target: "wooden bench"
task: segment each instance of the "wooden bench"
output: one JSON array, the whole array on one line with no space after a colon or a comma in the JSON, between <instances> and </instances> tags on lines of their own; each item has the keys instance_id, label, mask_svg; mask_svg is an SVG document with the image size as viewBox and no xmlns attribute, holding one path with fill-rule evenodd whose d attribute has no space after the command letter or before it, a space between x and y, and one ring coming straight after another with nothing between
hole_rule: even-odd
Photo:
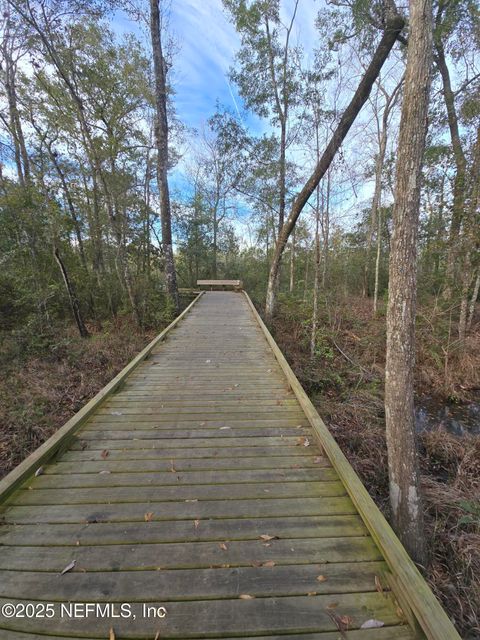
<instances>
[{"instance_id":1,"label":"wooden bench","mask_svg":"<svg viewBox=\"0 0 480 640\"><path fill-rule=\"evenodd\" d=\"M197 287L206 287L212 290L218 287L224 289L233 289L237 291L243 289L243 284L241 280L202 280L198 279L197 282Z\"/></svg>"}]
</instances>

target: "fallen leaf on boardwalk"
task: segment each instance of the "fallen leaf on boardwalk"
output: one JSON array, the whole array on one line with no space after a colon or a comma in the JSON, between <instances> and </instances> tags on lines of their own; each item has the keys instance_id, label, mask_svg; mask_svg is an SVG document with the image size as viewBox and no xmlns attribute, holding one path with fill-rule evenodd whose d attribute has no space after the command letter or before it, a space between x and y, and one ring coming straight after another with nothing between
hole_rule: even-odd
<instances>
[{"instance_id":1,"label":"fallen leaf on boardwalk","mask_svg":"<svg viewBox=\"0 0 480 640\"><path fill-rule=\"evenodd\" d=\"M375 585L376 589L379 593L383 594L383 587L381 583L380 579L376 574L375 577Z\"/></svg>"},{"instance_id":2,"label":"fallen leaf on boardwalk","mask_svg":"<svg viewBox=\"0 0 480 640\"><path fill-rule=\"evenodd\" d=\"M122 412L118 411L114 411L110 412L111 414L112 415L117 416L121 416L122 414Z\"/></svg>"},{"instance_id":3,"label":"fallen leaf on boardwalk","mask_svg":"<svg viewBox=\"0 0 480 640\"><path fill-rule=\"evenodd\" d=\"M315 457L313 461L318 464L318 463L322 462L322 457L318 456L316 457Z\"/></svg>"},{"instance_id":4,"label":"fallen leaf on boardwalk","mask_svg":"<svg viewBox=\"0 0 480 640\"><path fill-rule=\"evenodd\" d=\"M262 540L267 541L278 539L278 536L275 535L261 534L260 537Z\"/></svg>"},{"instance_id":5,"label":"fallen leaf on boardwalk","mask_svg":"<svg viewBox=\"0 0 480 640\"><path fill-rule=\"evenodd\" d=\"M319 575L317 578L317 581L322 583L323 582L324 582L328 579L323 575Z\"/></svg>"},{"instance_id":6,"label":"fallen leaf on boardwalk","mask_svg":"<svg viewBox=\"0 0 480 640\"><path fill-rule=\"evenodd\" d=\"M327 613L332 620L335 624L340 632L341 636L346 639L347 637L345 633L348 629L349 624L353 620L347 616L339 616L333 613L327 611Z\"/></svg>"},{"instance_id":7,"label":"fallen leaf on boardwalk","mask_svg":"<svg viewBox=\"0 0 480 640\"><path fill-rule=\"evenodd\" d=\"M184 501L187 503L193 503L198 502L198 499L188 499Z\"/></svg>"},{"instance_id":8,"label":"fallen leaf on boardwalk","mask_svg":"<svg viewBox=\"0 0 480 640\"><path fill-rule=\"evenodd\" d=\"M194 522L195 529L197 529L199 527L200 521L201 520L196 519Z\"/></svg>"},{"instance_id":9,"label":"fallen leaf on boardwalk","mask_svg":"<svg viewBox=\"0 0 480 640\"><path fill-rule=\"evenodd\" d=\"M402 608L398 605L397 605L396 609L396 613L399 618L403 621L406 619Z\"/></svg>"},{"instance_id":10,"label":"fallen leaf on boardwalk","mask_svg":"<svg viewBox=\"0 0 480 640\"><path fill-rule=\"evenodd\" d=\"M209 363L211 363L211 361L212 360L208 359L204 362Z\"/></svg>"},{"instance_id":11,"label":"fallen leaf on boardwalk","mask_svg":"<svg viewBox=\"0 0 480 640\"><path fill-rule=\"evenodd\" d=\"M256 597L248 594L242 594L238 597L241 599L246 600L250 600L255 598Z\"/></svg>"},{"instance_id":12,"label":"fallen leaf on boardwalk","mask_svg":"<svg viewBox=\"0 0 480 640\"><path fill-rule=\"evenodd\" d=\"M271 561L267 561L262 564L263 567L274 567L276 563L274 561L270 560Z\"/></svg>"},{"instance_id":13,"label":"fallen leaf on boardwalk","mask_svg":"<svg viewBox=\"0 0 480 640\"><path fill-rule=\"evenodd\" d=\"M238 382L237 384L234 385L234 388L236 388L240 386Z\"/></svg>"},{"instance_id":14,"label":"fallen leaf on boardwalk","mask_svg":"<svg viewBox=\"0 0 480 640\"><path fill-rule=\"evenodd\" d=\"M222 426L224 427L220 427L220 430L227 430L232 428L228 426Z\"/></svg>"},{"instance_id":15,"label":"fallen leaf on boardwalk","mask_svg":"<svg viewBox=\"0 0 480 640\"><path fill-rule=\"evenodd\" d=\"M361 629L368 629L379 628L383 627L385 623L381 621L374 619L369 619L360 626Z\"/></svg>"},{"instance_id":16,"label":"fallen leaf on boardwalk","mask_svg":"<svg viewBox=\"0 0 480 640\"><path fill-rule=\"evenodd\" d=\"M104 460L105 459L108 457L109 453L109 451L105 449L101 452L101 456Z\"/></svg>"},{"instance_id":17,"label":"fallen leaf on boardwalk","mask_svg":"<svg viewBox=\"0 0 480 640\"><path fill-rule=\"evenodd\" d=\"M307 447L310 446L310 442L308 438L304 436L305 437L302 437L298 438L297 442L297 446L303 446Z\"/></svg>"},{"instance_id":18,"label":"fallen leaf on boardwalk","mask_svg":"<svg viewBox=\"0 0 480 640\"><path fill-rule=\"evenodd\" d=\"M219 547L223 550L227 551L228 549L226 544L224 543L219 543Z\"/></svg>"},{"instance_id":19,"label":"fallen leaf on boardwalk","mask_svg":"<svg viewBox=\"0 0 480 640\"><path fill-rule=\"evenodd\" d=\"M205 426L206 422L205 421L200 423L199 422L199 426Z\"/></svg>"},{"instance_id":20,"label":"fallen leaf on boardwalk","mask_svg":"<svg viewBox=\"0 0 480 640\"><path fill-rule=\"evenodd\" d=\"M43 467L41 466L36 470L35 475L35 477L37 477L43 474Z\"/></svg>"},{"instance_id":21,"label":"fallen leaf on boardwalk","mask_svg":"<svg viewBox=\"0 0 480 640\"><path fill-rule=\"evenodd\" d=\"M252 564L253 567L258 567L262 566L262 562L260 561L253 561Z\"/></svg>"},{"instance_id":22,"label":"fallen leaf on boardwalk","mask_svg":"<svg viewBox=\"0 0 480 640\"><path fill-rule=\"evenodd\" d=\"M154 514L153 512L146 512L144 516L145 522L149 522L152 521Z\"/></svg>"},{"instance_id":23,"label":"fallen leaf on boardwalk","mask_svg":"<svg viewBox=\"0 0 480 640\"><path fill-rule=\"evenodd\" d=\"M108 470L103 470L98 473L101 475L105 474L109 474L112 473Z\"/></svg>"},{"instance_id":24,"label":"fallen leaf on boardwalk","mask_svg":"<svg viewBox=\"0 0 480 640\"><path fill-rule=\"evenodd\" d=\"M115 633L113 628L110 628L109 633L109 640L116 640L116 638Z\"/></svg>"},{"instance_id":25,"label":"fallen leaf on boardwalk","mask_svg":"<svg viewBox=\"0 0 480 640\"><path fill-rule=\"evenodd\" d=\"M159 640L160 636L160 631L157 631L156 635L155 636L154 640Z\"/></svg>"},{"instance_id":26,"label":"fallen leaf on boardwalk","mask_svg":"<svg viewBox=\"0 0 480 640\"><path fill-rule=\"evenodd\" d=\"M171 466L170 471L174 473L176 472L176 470L174 466L174 461L172 458L171 462Z\"/></svg>"},{"instance_id":27,"label":"fallen leaf on boardwalk","mask_svg":"<svg viewBox=\"0 0 480 640\"><path fill-rule=\"evenodd\" d=\"M307 596L314 596L318 595L317 592L313 591L314 592L309 592L308 591Z\"/></svg>"},{"instance_id":28,"label":"fallen leaf on boardwalk","mask_svg":"<svg viewBox=\"0 0 480 640\"><path fill-rule=\"evenodd\" d=\"M326 608L329 609L334 609L338 606L338 602L333 602L328 604L327 604Z\"/></svg>"},{"instance_id":29,"label":"fallen leaf on boardwalk","mask_svg":"<svg viewBox=\"0 0 480 640\"><path fill-rule=\"evenodd\" d=\"M64 575L66 573L70 571L75 567L76 561L77 560L72 560L62 571L60 575Z\"/></svg>"}]
</instances>

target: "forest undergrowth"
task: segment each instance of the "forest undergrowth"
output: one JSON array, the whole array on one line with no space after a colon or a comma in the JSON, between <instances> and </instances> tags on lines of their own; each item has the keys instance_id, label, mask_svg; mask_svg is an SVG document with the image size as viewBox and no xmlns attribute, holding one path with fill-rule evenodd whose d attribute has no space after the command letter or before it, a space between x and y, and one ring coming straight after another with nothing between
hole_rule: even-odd
<instances>
[{"instance_id":1,"label":"forest undergrowth","mask_svg":"<svg viewBox=\"0 0 480 640\"><path fill-rule=\"evenodd\" d=\"M273 326L274 336L325 422L383 513L389 518L388 473L383 394L385 355L385 313L372 319L371 300L351 297L347 302L323 301L314 358L310 356L311 306L284 298ZM480 436L457 437L440 428L419 434L420 462L425 503L426 533L429 561L423 572L435 592L464 639L478 640L480 634ZM457 403L469 401L480 387L480 330L477 322L462 349L450 337L455 335L456 327L452 325L450 312L430 305L418 308L416 384L417 393L433 396L444 402Z\"/></svg>"},{"instance_id":2,"label":"forest undergrowth","mask_svg":"<svg viewBox=\"0 0 480 640\"><path fill-rule=\"evenodd\" d=\"M102 325L102 329L88 326L92 336L88 339L80 338L75 326L59 322L48 329L44 329L34 334L24 331L3 333L0 337L1 342L0 357L0 478L6 474L49 437L116 375L156 334L157 330L138 330L126 316Z\"/></svg>"}]
</instances>

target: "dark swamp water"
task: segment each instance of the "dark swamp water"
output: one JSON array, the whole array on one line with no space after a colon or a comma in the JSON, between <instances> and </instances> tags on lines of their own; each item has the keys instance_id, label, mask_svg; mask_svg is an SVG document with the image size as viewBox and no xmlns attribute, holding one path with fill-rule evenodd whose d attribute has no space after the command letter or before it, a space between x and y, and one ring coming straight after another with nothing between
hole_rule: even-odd
<instances>
[{"instance_id":1,"label":"dark swamp water","mask_svg":"<svg viewBox=\"0 0 480 640\"><path fill-rule=\"evenodd\" d=\"M415 407L416 427L418 431L442 429L457 436L474 435L480 435L480 396L477 401L461 404L446 403L431 397L423 396L416 399Z\"/></svg>"}]
</instances>

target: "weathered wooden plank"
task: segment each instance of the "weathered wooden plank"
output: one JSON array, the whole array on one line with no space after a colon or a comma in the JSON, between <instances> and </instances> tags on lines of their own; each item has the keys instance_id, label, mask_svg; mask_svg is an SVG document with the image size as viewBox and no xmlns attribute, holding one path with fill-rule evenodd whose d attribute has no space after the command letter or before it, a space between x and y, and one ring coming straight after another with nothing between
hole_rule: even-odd
<instances>
[{"instance_id":1,"label":"weathered wooden plank","mask_svg":"<svg viewBox=\"0 0 480 640\"><path fill-rule=\"evenodd\" d=\"M165 458L170 460L180 458L184 459L197 458L229 459L255 457L265 458L265 456L276 459L280 466L292 467L288 459L292 456L304 456L307 466L330 466L329 460L321 456L312 456L310 447L292 446L263 447L259 446L247 447L203 447L186 451L184 448L176 448L174 443L168 442L159 450L144 450L140 455L140 459L158 459ZM62 455L61 462L78 461L98 461L98 453L90 451L67 451ZM134 451L113 450L108 453L108 460L120 460L139 459L139 454Z\"/></svg>"},{"instance_id":2,"label":"weathered wooden plank","mask_svg":"<svg viewBox=\"0 0 480 640\"><path fill-rule=\"evenodd\" d=\"M266 534L278 536L281 540L289 538L302 539L308 538L362 536L367 535L367 529L358 515L314 516L270 518L249 518L214 520L203 520L199 527L192 527L191 521L157 521L115 524L108 523L52 524L35 524L3 525L0 529L0 544L15 546L76 546L78 541L81 545L100 545L123 544L125 540L139 539L144 543L185 542L239 540L260 540L260 536Z\"/></svg>"},{"instance_id":3,"label":"weathered wooden plank","mask_svg":"<svg viewBox=\"0 0 480 640\"><path fill-rule=\"evenodd\" d=\"M414 640L413 634L407 625L400 625L393 627L390 626L376 629L364 630L349 630L348 635L348 640ZM330 632L310 633L298 635L284 634L280 636L276 635L260 636L242 636L243 640L340 640L338 631ZM2 640L72 640L72 636L61 636L41 635L11 631L7 630L2 630ZM91 640L105 640L105 636L101 637L97 636L91 636ZM223 640L238 640L238 636L234 638L223 638ZM80 640L80 636L76 635L74 640Z\"/></svg>"},{"instance_id":4,"label":"weathered wooden plank","mask_svg":"<svg viewBox=\"0 0 480 640\"><path fill-rule=\"evenodd\" d=\"M386 569L385 563L379 562L332 563L322 564L312 560L309 564L306 555L309 550L298 551L305 563L295 564L294 553L288 549L270 555L254 548L252 543L226 543L227 551L220 549L218 543L198 543L190 547L200 548L196 559L190 555L184 558L173 552L177 557L174 563L168 553L173 545L166 545L163 553L158 559L162 570L125 572L119 571L109 572L95 571L94 575L76 569L58 579L58 571L51 573L30 571L25 575L17 571L0 571L0 597L63 602L70 600L93 602L147 602L153 598L165 602L198 599L202 600L232 598L237 598L242 594L254 595L258 597L306 595L311 592L319 594L363 593L375 591L375 576L381 575ZM276 559L275 566L252 566L252 563L275 562L266 557ZM317 580L320 574L326 578L322 583ZM287 565L280 564L285 555ZM192 564L201 568L190 569ZM310 540L310 550L314 550Z\"/></svg>"},{"instance_id":5,"label":"weathered wooden plank","mask_svg":"<svg viewBox=\"0 0 480 640\"><path fill-rule=\"evenodd\" d=\"M128 441L139 440L162 440L173 441L179 439L202 438L211 438L215 439L220 435L223 439L238 438L267 437L290 437L297 438L302 446L300 439L310 435L310 429L306 427L254 427L246 427L238 428L232 427L214 428L206 429L202 427L197 427L190 430L166 428L166 424L159 428L131 428L135 426L130 424L130 428L104 430L98 426L92 425L81 432L81 442L99 442L106 438L114 440L124 440Z\"/></svg>"},{"instance_id":6,"label":"weathered wooden plank","mask_svg":"<svg viewBox=\"0 0 480 640\"><path fill-rule=\"evenodd\" d=\"M164 399L151 395L135 397L123 392L110 398L105 403L105 408L116 407L135 407L170 408L174 409L194 407L196 408L219 409L245 407L253 411L260 407L266 411L271 410L277 407L293 407L298 408L298 402L294 399L288 398L279 399L263 398L255 401L245 394L237 399L232 399L222 398L214 400L202 398L197 398L173 400L169 395Z\"/></svg>"},{"instance_id":7,"label":"weathered wooden plank","mask_svg":"<svg viewBox=\"0 0 480 640\"><path fill-rule=\"evenodd\" d=\"M172 485L176 487L190 485L194 486L203 485L212 485L237 483L243 485L252 484L291 484L313 482L334 482L338 480L338 474L331 468L311 468L282 470L277 468L264 470L246 470L180 471L170 462L171 468L167 471L157 472L153 474L102 473L96 474L87 473L56 475L42 475L32 480L22 492L31 493L30 488L38 498L37 490L82 487L134 486L158 486ZM11 500L17 500L15 495Z\"/></svg>"},{"instance_id":8,"label":"weathered wooden plank","mask_svg":"<svg viewBox=\"0 0 480 640\"><path fill-rule=\"evenodd\" d=\"M72 575L86 572L120 571L142 571L146 570L200 568L213 566L218 567L224 564L249 567L258 560L266 562L278 558L279 565L331 563L355 564L360 562L381 561L381 556L370 537L350 537L322 538L306 540L277 540L270 542L268 547L262 540L248 541L194 542L188 544L176 543L151 544L124 540L125 544L105 546L48 547L22 547L21 554L17 553L14 547L3 547L0 559L0 570L5 571L24 571L49 572L57 574L57 587L59 573L75 559L75 567L71 570ZM371 590L376 588L372 579ZM180 598L182 594L177 594L174 599ZM5 594L14 597L14 593ZM316 590L310 587L307 591ZM197 597L203 596L198 592Z\"/></svg>"},{"instance_id":9,"label":"weathered wooden plank","mask_svg":"<svg viewBox=\"0 0 480 640\"><path fill-rule=\"evenodd\" d=\"M146 473L155 474L161 471L171 471L173 459L173 466L178 472L191 470L206 471L217 469L233 470L252 469L256 470L281 468L288 469L297 469L320 466L313 459L308 460L303 456L282 459L265 457L220 459L191 459L185 458L149 459L144 456L143 449L131 450L136 452L136 458L132 459L119 460L109 459L113 454L112 450L104 461L101 457L102 450L96 454L96 461L85 461L80 464L60 461L45 468L44 475L70 474L98 474L105 470L114 473L122 473L135 474ZM191 450L184 448L186 454ZM154 480L150 475L149 480ZM132 481L136 479L132 477Z\"/></svg>"},{"instance_id":10,"label":"weathered wooden plank","mask_svg":"<svg viewBox=\"0 0 480 640\"><path fill-rule=\"evenodd\" d=\"M199 426L217 428L225 426L248 427L248 426L295 427L300 425L308 427L308 423L305 417L297 418L274 418L264 417L256 419L246 419L239 414L237 417L231 417L227 419L222 415L215 416L211 415L203 420L195 416L189 416L185 415L180 418L174 416L162 417L151 415L142 416L122 415L118 416L114 415L100 415L92 417L87 424L102 424L113 423L118 426L122 423L138 425L144 425L151 427L157 425L175 426L177 428Z\"/></svg>"},{"instance_id":11,"label":"weathered wooden plank","mask_svg":"<svg viewBox=\"0 0 480 640\"><path fill-rule=\"evenodd\" d=\"M59 617L41 621L43 632L67 635L77 633L88 638L102 637L107 638L111 625L120 639L154 638L158 631L161 638L224 638L228 636L285 633L304 633L326 631L339 632L331 608L335 602L335 615L348 615L353 629L358 629L363 622L371 618L380 619L387 625L398 625L398 619L392 602L378 593L369 593L348 594L283 597L279 598L227 599L210 601L207 606L205 601L173 602L168 604L166 617L162 620L142 617L140 608L136 620L88 618L84 619L71 619ZM36 631L39 622L30 619L22 620L11 619L3 622L4 628ZM1 598L0 606L6 602Z\"/></svg>"},{"instance_id":12,"label":"weathered wooden plank","mask_svg":"<svg viewBox=\"0 0 480 640\"><path fill-rule=\"evenodd\" d=\"M88 488L72 486L68 488L25 489L16 493L8 503L15 505L53 505L137 503L140 492L142 500L153 504L168 501L249 499L276 498L306 498L328 496L345 496L346 492L342 484L337 481L329 482L303 481L283 482L246 482L239 484L232 484L218 475L216 483L206 484L181 484L182 477L175 474L179 479L177 483L168 485L164 479L160 484L153 486L136 485L133 479L130 485L121 487L110 483L116 478L109 476L107 482L102 486L102 476L97 476L99 484ZM48 480L56 480L57 476L49 476ZM91 477L91 474L84 474L80 477Z\"/></svg>"},{"instance_id":13,"label":"weathered wooden plank","mask_svg":"<svg viewBox=\"0 0 480 640\"><path fill-rule=\"evenodd\" d=\"M179 438L175 439L175 446L187 448L193 447L210 446L214 443L220 446L226 446L231 442L232 446L239 446L243 444L250 446L258 445L261 446L281 444L296 445L299 437L286 436L282 437L263 436L255 437L227 437L224 432L220 431L219 433L214 433L211 437L197 438ZM108 449L146 449L159 447L163 446L161 436L156 438L129 440L120 440L108 439L92 441L86 440L78 440L72 444L72 450L98 450L102 451Z\"/></svg>"},{"instance_id":14,"label":"weathered wooden plank","mask_svg":"<svg viewBox=\"0 0 480 640\"><path fill-rule=\"evenodd\" d=\"M200 501L196 503L176 502L155 503L153 520L190 519L193 524L196 519L211 518L267 517L326 515L350 515L356 513L350 498L343 497L323 497L319 498L265 499L217 501ZM127 503L119 505L54 505L46 509L42 506L11 506L6 513L1 516L0 522L21 523L64 523L87 522L144 522L145 514L152 512L152 502L139 502L134 504Z\"/></svg>"}]
</instances>

